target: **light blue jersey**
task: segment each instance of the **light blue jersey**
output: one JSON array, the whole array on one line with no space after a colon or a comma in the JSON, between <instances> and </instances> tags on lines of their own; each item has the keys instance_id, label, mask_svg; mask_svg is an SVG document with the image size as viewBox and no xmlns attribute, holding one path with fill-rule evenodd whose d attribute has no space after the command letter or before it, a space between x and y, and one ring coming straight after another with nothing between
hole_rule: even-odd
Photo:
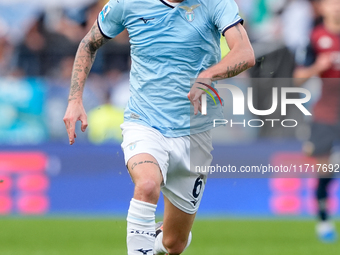
<instances>
[{"instance_id":1,"label":"light blue jersey","mask_svg":"<svg viewBox=\"0 0 340 255\"><path fill-rule=\"evenodd\" d=\"M127 28L130 37L132 65L130 76L130 88L131 96L125 111L124 120L134 122L158 129L165 137L177 137L202 132L213 128L213 119L219 119L223 118L221 105L215 106L214 102L208 98L208 114L204 116L200 114L196 116L190 116L190 101L186 98L191 86L190 80L198 76L200 72L207 69L220 61L220 33L224 34L226 30L242 21L238 13L238 8L234 0L186 0L177 5L161 0L110 0L98 17L99 28L106 37L113 38Z\"/></svg>"}]
</instances>

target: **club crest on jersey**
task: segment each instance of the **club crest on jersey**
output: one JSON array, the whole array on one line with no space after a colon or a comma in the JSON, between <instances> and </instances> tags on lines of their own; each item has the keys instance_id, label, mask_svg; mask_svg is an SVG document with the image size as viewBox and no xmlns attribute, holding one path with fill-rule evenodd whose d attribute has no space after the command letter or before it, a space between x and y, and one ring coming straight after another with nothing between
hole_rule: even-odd
<instances>
[{"instance_id":1,"label":"club crest on jersey","mask_svg":"<svg viewBox=\"0 0 340 255\"><path fill-rule=\"evenodd\" d=\"M194 5L190 7L186 6L178 6L182 9L186 10L185 16L186 14L186 19L190 22L192 22L194 20L195 16L194 9L195 9L201 5L199 4L195 5Z\"/></svg>"},{"instance_id":2,"label":"club crest on jersey","mask_svg":"<svg viewBox=\"0 0 340 255\"><path fill-rule=\"evenodd\" d=\"M108 7L108 4L106 4L103 9L101 13L101 15L102 21L103 21L111 9L109 5Z\"/></svg>"}]
</instances>

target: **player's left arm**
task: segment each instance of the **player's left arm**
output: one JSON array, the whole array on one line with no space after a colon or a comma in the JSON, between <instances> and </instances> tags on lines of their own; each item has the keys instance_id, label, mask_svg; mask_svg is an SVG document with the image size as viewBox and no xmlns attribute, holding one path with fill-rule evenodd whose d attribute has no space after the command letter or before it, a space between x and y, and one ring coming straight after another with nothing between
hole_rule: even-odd
<instances>
[{"instance_id":1,"label":"player's left arm","mask_svg":"<svg viewBox=\"0 0 340 255\"><path fill-rule=\"evenodd\" d=\"M240 23L227 30L224 34L228 44L230 51L219 63L207 69L199 74L197 81L205 83L210 85L212 81L220 80L228 78L233 77L250 68L255 65L255 59L254 52L249 40L247 33L242 25ZM196 115L201 107L200 100L203 91L199 89L194 85L189 92L188 97L194 107L194 114Z\"/></svg>"},{"instance_id":2,"label":"player's left arm","mask_svg":"<svg viewBox=\"0 0 340 255\"><path fill-rule=\"evenodd\" d=\"M204 71L200 74L198 78L207 78L213 81L220 80L228 78L233 77L250 68L255 65L255 58L253 49L251 45L246 31L242 25L239 22L238 24L227 30L224 35L227 41L230 51L219 63Z\"/></svg>"}]
</instances>

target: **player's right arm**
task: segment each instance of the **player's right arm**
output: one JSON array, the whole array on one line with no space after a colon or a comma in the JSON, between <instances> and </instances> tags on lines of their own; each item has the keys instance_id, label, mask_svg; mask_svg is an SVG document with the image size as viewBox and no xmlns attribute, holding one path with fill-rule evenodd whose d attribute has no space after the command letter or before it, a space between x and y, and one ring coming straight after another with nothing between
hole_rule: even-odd
<instances>
[{"instance_id":1,"label":"player's right arm","mask_svg":"<svg viewBox=\"0 0 340 255\"><path fill-rule=\"evenodd\" d=\"M85 83L95 58L97 50L104 44L124 30L123 20L124 6L124 0L110 0L99 14L97 19L91 29L81 42L78 48L76 55L72 73L71 83L68 106L64 118L64 120L68 134L70 144L72 145L76 136L75 129L75 124L79 119L82 123L81 130L84 132L87 126L87 118L82 101L82 96Z\"/></svg>"},{"instance_id":2,"label":"player's right arm","mask_svg":"<svg viewBox=\"0 0 340 255\"><path fill-rule=\"evenodd\" d=\"M63 120L65 124L67 130L70 146L75 142L76 135L75 130L75 125L78 120L82 122L81 129L84 133L87 126L87 118L86 113L83 106L82 98L85 82L95 59L96 54L98 49L108 41L109 41L109 38L105 37L99 29L97 21L96 20L91 29L87 34L82 40L79 46L76 54L72 72L71 81L70 91L68 101L68 106Z\"/></svg>"}]
</instances>

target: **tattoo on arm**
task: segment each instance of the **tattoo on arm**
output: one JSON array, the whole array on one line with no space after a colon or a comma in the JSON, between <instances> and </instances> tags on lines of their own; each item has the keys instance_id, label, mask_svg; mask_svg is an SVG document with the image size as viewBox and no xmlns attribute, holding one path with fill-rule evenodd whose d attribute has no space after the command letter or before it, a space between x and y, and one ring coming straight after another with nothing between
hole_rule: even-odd
<instances>
[{"instance_id":1,"label":"tattoo on arm","mask_svg":"<svg viewBox=\"0 0 340 255\"><path fill-rule=\"evenodd\" d=\"M137 163L138 162L134 162L131 167L131 171L132 170L138 165L145 164L153 164L160 168L158 163L157 162L145 160L146 161L141 161Z\"/></svg>"},{"instance_id":2,"label":"tattoo on arm","mask_svg":"<svg viewBox=\"0 0 340 255\"><path fill-rule=\"evenodd\" d=\"M73 67L70 92L69 101L79 99L79 93L77 92L82 92L85 84L85 81L89 73L95 58L97 50L109 40L103 36L98 27L97 23L96 21L91 29L81 42L78 48Z\"/></svg>"},{"instance_id":3,"label":"tattoo on arm","mask_svg":"<svg viewBox=\"0 0 340 255\"><path fill-rule=\"evenodd\" d=\"M227 78L233 77L248 69L249 65L246 61L244 61L237 64L236 63L234 67L230 66L227 69L226 73L214 76L213 79L214 80L226 79Z\"/></svg>"},{"instance_id":4,"label":"tattoo on arm","mask_svg":"<svg viewBox=\"0 0 340 255\"><path fill-rule=\"evenodd\" d=\"M93 27L92 27L90 31L81 42L81 46L86 52L90 54L91 59L89 59L93 62L97 51L102 45L106 43L109 39L105 38L100 31L96 22Z\"/></svg>"}]
</instances>

